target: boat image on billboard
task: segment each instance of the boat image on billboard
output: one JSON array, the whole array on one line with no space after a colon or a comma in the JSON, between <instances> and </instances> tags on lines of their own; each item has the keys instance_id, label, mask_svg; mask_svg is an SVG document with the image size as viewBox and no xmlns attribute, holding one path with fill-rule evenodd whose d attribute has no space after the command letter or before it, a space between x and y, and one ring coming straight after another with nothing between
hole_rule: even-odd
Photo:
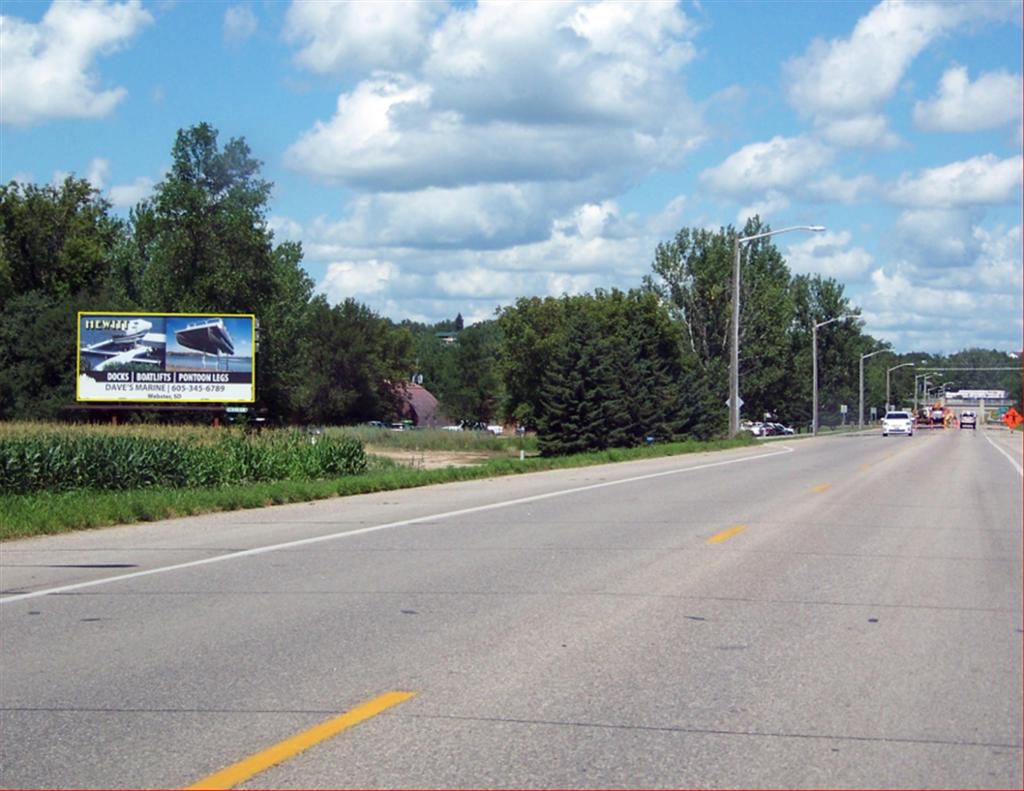
<instances>
[{"instance_id":1,"label":"boat image on billboard","mask_svg":"<svg viewBox=\"0 0 1024 791\"><path fill-rule=\"evenodd\" d=\"M234 344L222 318L215 318L190 323L186 327L175 330L175 337L179 345L187 348L197 350L205 354L219 354L234 355Z\"/></svg>"}]
</instances>

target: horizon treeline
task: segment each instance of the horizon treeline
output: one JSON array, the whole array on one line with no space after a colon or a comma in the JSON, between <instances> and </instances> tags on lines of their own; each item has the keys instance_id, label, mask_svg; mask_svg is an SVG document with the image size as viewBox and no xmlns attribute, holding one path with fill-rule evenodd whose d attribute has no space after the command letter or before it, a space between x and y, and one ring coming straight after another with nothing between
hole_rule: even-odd
<instances>
[{"instance_id":1,"label":"horizon treeline","mask_svg":"<svg viewBox=\"0 0 1024 791\"><path fill-rule=\"evenodd\" d=\"M634 288L560 297L521 297L488 320L465 327L461 314L435 324L389 320L351 297L331 306L302 267L301 244L275 240L267 222L271 188L243 138L219 146L217 130L205 123L178 131L171 151L172 166L153 192L122 218L89 182L69 175L58 185L0 184L0 419L69 419L75 402L77 315L78 311L254 313L260 324L255 406L282 423L349 424L398 416L403 386L419 374L450 422L508 422L537 430L545 453L561 453L640 444L648 438L708 438L725 433L732 264L737 229L683 229L653 250L651 273ZM835 279L793 274L769 238L745 245L741 301L740 386L744 417L807 426L811 415L811 331L816 322L859 311ZM859 358L889 346L863 332L859 321L843 320L822 327L818 335L820 421L826 425L857 419ZM884 408L886 370L907 361L920 367L996 367L1014 362L997 350L970 349L945 357L913 352L880 354L865 361L865 408ZM1020 403L1020 372L978 372L932 378L932 385L952 379L961 387L1006 389ZM915 380L908 368L891 374L894 403L911 403ZM755 216L739 231L746 237L770 230Z\"/></svg>"}]
</instances>

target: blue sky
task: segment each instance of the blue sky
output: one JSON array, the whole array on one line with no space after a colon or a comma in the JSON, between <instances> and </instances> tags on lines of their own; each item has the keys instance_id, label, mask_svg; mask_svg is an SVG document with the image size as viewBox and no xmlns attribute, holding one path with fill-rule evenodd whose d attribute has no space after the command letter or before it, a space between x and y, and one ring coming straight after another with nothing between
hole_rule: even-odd
<instances>
[{"instance_id":1,"label":"blue sky","mask_svg":"<svg viewBox=\"0 0 1024 791\"><path fill-rule=\"evenodd\" d=\"M791 233L775 237L792 270L836 277L866 318L866 331L904 351L950 352L973 346L1019 351L1022 344L1022 15L1020 2L680 2L509 3L155 2L47 3L6 0L0 6L0 179L49 183L71 173L88 178L124 214L163 178L176 130L207 120L227 139L244 136L275 189L268 217L277 238L302 241L307 271L333 303L352 296L392 319L486 318L518 297L638 286L650 269L655 246L685 226L719 228L756 212L774 228L821 223L824 234Z\"/></svg>"}]
</instances>

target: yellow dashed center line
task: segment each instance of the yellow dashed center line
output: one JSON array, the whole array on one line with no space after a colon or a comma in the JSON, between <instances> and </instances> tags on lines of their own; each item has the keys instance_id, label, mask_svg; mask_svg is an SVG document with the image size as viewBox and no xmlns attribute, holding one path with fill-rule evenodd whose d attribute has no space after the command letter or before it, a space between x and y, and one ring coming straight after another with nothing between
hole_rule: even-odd
<instances>
[{"instance_id":1,"label":"yellow dashed center line","mask_svg":"<svg viewBox=\"0 0 1024 791\"><path fill-rule=\"evenodd\" d=\"M379 696L347 712L322 723L223 769L187 787L185 791L197 791L201 789L229 789L244 782L263 771L296 755L323 741L412 697L414 692L392 691Z\"/></svg>"},{"instance_id":2,"label":"yellow dashed center line","mask_svg":"<svg viewBox=\"0 0 1024 791\"><path fill-rule=\"evenodd\" d=\"M715 544L723 541L745 530L747 525L737 525L712 536L706 540L706 544Z\"/></svg>"},{"instance_id":3,"label":"yellow dashed center line","mask_svg":"<svg viewBox=\"0 0 1024 791\"><path fill-rule=\"evenodd\" d=\"M827 483L823 483L817 485L812 488L815 493L821 493L831 488L831 484Z\"/></svg>"}]
</instances>

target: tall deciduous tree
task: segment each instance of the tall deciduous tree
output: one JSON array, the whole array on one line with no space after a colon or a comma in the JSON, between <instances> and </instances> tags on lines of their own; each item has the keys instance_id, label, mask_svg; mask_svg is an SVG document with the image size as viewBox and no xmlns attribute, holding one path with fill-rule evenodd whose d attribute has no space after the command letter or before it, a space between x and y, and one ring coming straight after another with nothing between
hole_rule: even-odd
<instances>
[{"instance_id":1,"label":"tall deciduous tree","mask_svg":"<svg viewBox=\"0 0 1024 791\"><path fill-rule=\"evenodd\" d=\"M254 313L259 321L259 349L256 366L258 399L275 413L286 416L292 409L291 400L302 378L298 348L309 323L308 307L314 285L301 267L302 248L293 242L275 246L265 218L271 185L259 177L261 163L253 157L244 139L231 139L222 149L217 142L217 131L205 123L178 132L172 151L173 164L165 180L158 184L152 197L139 205L133 214L136 248L142 260L142 300L145 308L156 311L183 312Z\"/></svg>"},{"instance_id":2,"label":"tall deciduous tree","mask_svg":"<svg viewBox=\"0 0 1024 791\"><path fill-rule=\"evenodd\" d=\"M109 215L110 204L85 180L69 176L59 185L24 185L14 182L0 186L0 308L12 295L38 292L57 299L85 292L98 292L107 287L116 250L123 242L126 230L123 222Z\"/></svg>"},{"instance_id":3,"label":"tall deciduous tree","mask_svg":"<svg viewBox=\"0 0 1024 791\"><path fill-rule=\"evenodd\" d=\"M119 279L118 263L125 248L126 230L123 222L109 215L109 205L86 180L68 177L59 185L36 186L11 183L0 187L0 418L54 418L75 400L76 313L83 310L131 309L135 306Z\"/></svg>"}]
</instances>

